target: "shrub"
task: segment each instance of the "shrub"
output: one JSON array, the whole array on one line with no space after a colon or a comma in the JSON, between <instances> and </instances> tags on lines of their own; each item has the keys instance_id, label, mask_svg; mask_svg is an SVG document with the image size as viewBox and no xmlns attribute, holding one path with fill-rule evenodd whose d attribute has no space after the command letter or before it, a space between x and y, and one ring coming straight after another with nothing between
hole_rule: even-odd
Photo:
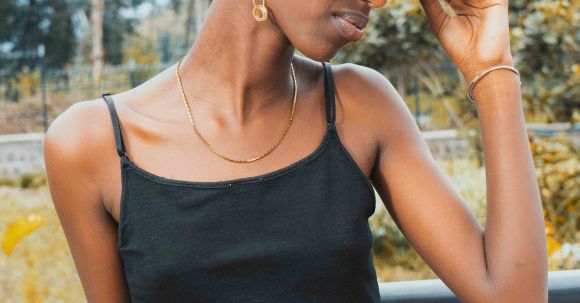
<instances>
[{"instance_id":1,"label":"shrub","mask_svg":"<svg viewBox=\"0 0 580 303\"><path fill-rule=\"evenodd\" d=\"M47 177L45 173L25 173L20 176L19 180L19 184L21 188L25 189L30 188L38 188L47 185Z\"/></svg>"}]
</instances>

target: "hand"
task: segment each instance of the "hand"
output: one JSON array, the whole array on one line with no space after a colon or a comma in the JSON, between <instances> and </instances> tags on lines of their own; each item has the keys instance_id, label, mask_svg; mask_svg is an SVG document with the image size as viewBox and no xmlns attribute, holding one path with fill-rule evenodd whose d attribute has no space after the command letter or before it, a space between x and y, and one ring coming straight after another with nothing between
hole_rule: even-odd
<instances>
[{"instance_id":1,"label":"hand","mask_svg":"<svg viewBox=\"0 0 580 303\"><path fill-rule=\"evenodd\" d=\"M507 65L514 66L510 48L508 13L508 0L447 0L457 16L450 16L443 9L438 0L419 0L429 20L433 32L449 56L469 83L477 74L486 68L496 65Z\"/></svg>"}]
</instances>

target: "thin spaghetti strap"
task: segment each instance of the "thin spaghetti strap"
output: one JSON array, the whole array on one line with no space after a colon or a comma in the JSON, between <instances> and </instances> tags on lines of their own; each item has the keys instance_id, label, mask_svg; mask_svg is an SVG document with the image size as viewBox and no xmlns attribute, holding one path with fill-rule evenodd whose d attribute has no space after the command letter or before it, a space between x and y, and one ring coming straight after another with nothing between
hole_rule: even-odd
<instances>
[{"instance_id":1,"label":"thin spaghetti strap","mask_svg":"<svg viewBox=\"0 0 580 303\"><path fill-rule=\"evenodd\" d=\"M113 100L109 92L103 92L102 95L103 98L106 102L110 113L113 126L115 135L116 147L117 152L120 157L127 157L126 153L119 121Z\"/></svg>"},{"instance_id":2,"label":"thin spaghetti strap","mask_svg":"<svg viewBox=\"0 0 580 303\"><path fill-rule=\"evenodd\" d=\"M335 125L335 90L331 66L332 64L329 62L322 62L324 68L325 90L325 109L326 114L327 124L329 128L333 128Z\"/></svg>"}]
</instances>

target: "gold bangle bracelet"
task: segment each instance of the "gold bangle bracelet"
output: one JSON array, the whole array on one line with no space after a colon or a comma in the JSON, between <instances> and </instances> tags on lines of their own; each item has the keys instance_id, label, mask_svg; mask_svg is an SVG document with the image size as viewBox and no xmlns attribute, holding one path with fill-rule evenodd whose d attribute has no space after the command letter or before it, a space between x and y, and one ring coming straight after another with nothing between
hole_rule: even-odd
<instances>
[{"instance_id":1,"label":"gold bangle bracelet","mask_svg":"<svg viewBox=\"0 0 580 303\"><path fill-rule=\"evenodd\" d=\"M478 74L470 83L468 90L467 96L470 101L475 103L475 101L472 94L472 91L476 83L480 80L487 74L492 71L499 69L508 69L514 72L517 76L520 86L521 84L521 80L519 72L517 69L511 66L505 65L500 65L498 66L494 66L487 69Z\"/></svg>"}]
</instances>

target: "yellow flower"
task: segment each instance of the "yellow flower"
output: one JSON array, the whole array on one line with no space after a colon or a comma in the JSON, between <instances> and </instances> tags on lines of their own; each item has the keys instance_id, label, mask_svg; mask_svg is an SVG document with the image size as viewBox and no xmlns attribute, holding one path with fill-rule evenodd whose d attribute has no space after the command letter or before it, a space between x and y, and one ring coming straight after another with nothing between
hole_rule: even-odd
<instances>
[{"instance_id":1,"label":"yellow flower","mask_svg":"<svg viewBox=\"0 0 580 303\"><path fill-rule=\"evenodd\" d=\"M5 254L9 256L14 248L23 238L42 225L47 221L44 217L37 215L31 214L26 217L22 216L9 223L7 229L1 242L2 248Z\"/></svg>"}]
</instances>

